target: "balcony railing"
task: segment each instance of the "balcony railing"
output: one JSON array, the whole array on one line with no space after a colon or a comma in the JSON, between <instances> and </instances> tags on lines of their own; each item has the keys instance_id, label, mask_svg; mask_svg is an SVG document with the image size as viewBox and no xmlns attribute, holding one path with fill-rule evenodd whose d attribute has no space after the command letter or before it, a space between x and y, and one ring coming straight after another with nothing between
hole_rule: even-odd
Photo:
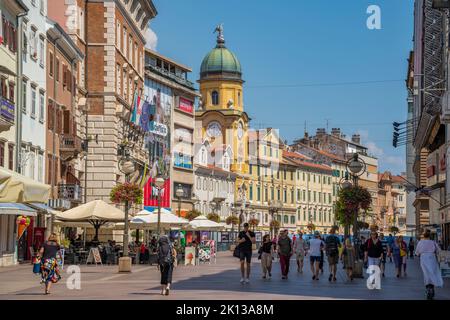
<instances>
[{"instance_id":1,"label":"balcony railing","mask_svg":"<svg viewBox=\"0 0 450 320\"><path fill-rule=\"evenodd\" d=\"M58 185L58 198L71 201L74 202L81 202L82 200L82 189L80 185L76 184L62 184Z\"/></svg>"},{"instance_id":2,"label":"balcony railing","mask_svg":"<svg viewBox=\"0 0 450 320\"><path fill-rule=\"evenodd\" d=\"M81 139L78 137L74 135L70 134L63 134L60 139L60 153L62 153L62 158L66 159L70 157L75 156L82 151Z\"/></svg>"}]
</instances>

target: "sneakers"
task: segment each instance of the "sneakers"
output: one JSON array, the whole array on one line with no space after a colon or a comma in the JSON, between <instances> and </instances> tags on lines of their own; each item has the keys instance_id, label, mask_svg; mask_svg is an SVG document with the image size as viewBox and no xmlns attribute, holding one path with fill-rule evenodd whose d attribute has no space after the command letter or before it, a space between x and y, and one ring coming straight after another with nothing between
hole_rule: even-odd
<instances>
[{"instance_id":1,"label":"sneakers","mask_svg":"<svg viewBox=\"0 0 450 320\"><path fill-rule=\"evenodd\" d=\"M262 279L266 279L266 275L264 275L263 274Z\"/></svg>"},{"instance_id":2,"label":"sneakers","mask_svg":"<svg viewBox=\"0 0 450 320\"><path fill-rule=\"evenodd\" d=\"M241 278L240 283L243 284L245 283L245 279L243 278Z\"/></svg>"},{"instance_id":3,"label":"sneakers","mask_svg":"<svg viewBox=\"0 0 450 320\"><path fill-rule=\"evenodd\" d=\"M330 282L331 282L333 277L332 274L330 274L328 280Z\"/></svg>"},{"instance_id":4,"label":"sneakers","mask_svg":"<svg viewBox=\"0 0 450 320\"><path fill-rule=\"evenodd\" d=\"M246 280L245 278L245 283L248 284L250 283L250 281L248 277Z\"/></svg>"},{"instance_id":5,"label":"sneakers","mask_svg":"<svg viewBox=\"0 0 450 320\"><path fill-rule=\"evenodd\" d=\"M269 271L268 276L269 280L270 279L272 275L271 274Z\"/></svg>"}]
</instances>

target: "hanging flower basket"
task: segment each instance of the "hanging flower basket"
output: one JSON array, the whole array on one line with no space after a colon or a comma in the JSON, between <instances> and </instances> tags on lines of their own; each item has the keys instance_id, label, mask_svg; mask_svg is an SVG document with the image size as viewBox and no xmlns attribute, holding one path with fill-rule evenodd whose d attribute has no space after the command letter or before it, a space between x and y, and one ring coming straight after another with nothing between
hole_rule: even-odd
<instances>
[{"instance_id":1,"label":"hanging flower basket","mask_svg":"<svg viewBox=\"0 0 450 320\"><path fill-rule=\"evenodd\" d=\"M214 213L210 213L209 215L208 213L207 219L215 222L218 223L220 222L220 216L218 214Z\"/></svg>"},{"instance_id":2,"label":"hanging flower basket","mask_svg":"<svg viewBox=\"0 0 450 320\"><path fill-rule=\"evenodd\" d=\"M274 229L279 229L280 227L280 222L276 220L272 220L270 224L270 227Z\"/></svg>"},{"instance_id":3,"label":"hanging flower basket","mask_svg":"<svg viewBox=\"0 0 450 320\"><path fill-rule=\"evenodd\" d=\"M226 224L229 225L236 225L240 222L239 221L238 217L237 217L233 215L226 217Z\"/></svg>"},{"instance_id":4,"label":"hanging flower basket","mask_svg":"<svg viewBox=\"0 0 450 320\"><path fill-rule=\"evenodd\" d=\"M307 226L308 230L313 231L317 228L316 227L313 223L309 223Z\"/></svg>"},{"instance_id":5,"label":"hanging flower basket","mask_svg":"<svg viewBox=\"0 0 450 320\"><path fill-rule=\"evenodd\" d=\"M110 200L114 203L118 204L128 202L130 205L131 203L138 204L142 204L143 194L142 189L138 185L127 182L126 183L117 185L111 190L110 195Z\"/></svg>"},{"instance_id":6,"label":"hanging flower basket","mask_svg":"<svg viewBox=\"0 0 450 320\"><path fill-rule=\"evenodd\" d=\"M253 218L248 221L248 222L250 226L254 227L258 226L259 222L259 220L255 218Z\"/></svg>"},{"instance_id":7,"label":"hanging flower basket","mask_svg":"<svg viewBox=\"0 0 450 320\"><path fill-rule=\"evenodd\" d=\"M201 212L196 210L192 210L188 212L187 213L185 217L187 219L190 221L191 221L197 217L201 215Z\"/></svg>"},{"instance_id":8,"label":"hanging flower basket","mask_svg":"<svg viewBox=\"0 0 450 320\"><path fill-rule=\"evenodd\" d=\"M369 229L373 232L377 232L379 228L377 227L379 226L372 224L374 225L370 225Z\"/></svg>"}]
</instances>

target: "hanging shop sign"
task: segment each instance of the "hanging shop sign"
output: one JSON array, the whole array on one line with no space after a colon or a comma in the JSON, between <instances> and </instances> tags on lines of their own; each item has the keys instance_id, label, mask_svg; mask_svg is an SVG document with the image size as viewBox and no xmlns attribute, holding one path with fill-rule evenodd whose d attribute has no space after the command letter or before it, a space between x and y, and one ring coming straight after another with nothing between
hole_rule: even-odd
<instances>
[{"instance_id":1,"label":"hanging shop sign","mask_svg":"<svg viewBox=\"0 0 450 320\"><path fill-rule=\"evenodd\" d=\"M153 121L149 123L149 132L150 132L157 135L165 137L168 133L168 129L166 125Z\"/></svg>"},{"instance_id":2,"label":"hanging shop sign","mask_svg":"<svg viewBox=\"0 0 450 320\"><path fill-rule=\"evenodd\" d=\"M187 99L180 97L179 100L179 109L186 112L192 113L193 111L193 102Z\"/></svg>"}]
</instances>

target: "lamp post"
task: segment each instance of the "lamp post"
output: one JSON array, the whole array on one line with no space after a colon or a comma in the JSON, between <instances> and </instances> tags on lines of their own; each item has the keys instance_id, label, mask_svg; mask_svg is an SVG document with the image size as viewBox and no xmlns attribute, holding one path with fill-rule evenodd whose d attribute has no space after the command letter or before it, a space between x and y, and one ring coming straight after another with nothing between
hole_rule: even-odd
<instances>
[{"instance_id":1,"label":"lamp post","mask_svg":"<svg viewBox=\"0 0 450 320\"><path fill-rule=\"evenodd\" d=\"M282 205L280 201L271 200L269 203L269 211L271 215L271 225L274 220L275 213L279 213L277 212L281 209ZM275 229L273 225L270 227L271 237L272 239L275 235Z\"/></svg>"},{"instance_id":2,"label":"lamp post","mask_svg":"<svg viewBox=\"0 0 450 320\"><path fill-rule=\"evenodd\" d=\"M348 160L347 164L347 168L350 173L353 179L353 184L356 188L358 185L358 179L366 170L366 165L364 161L360 158L359 157L357 153L354 153L352 157ZM354 215L353 228L354 238L357 239L358 237L358 227L357 223L358 219L358 208L357 208Z\"/></svg>"},{"instance_id":3,"label":"lamp post","mask_svg":"<svg viewBox=\"0 0 450 320\"><path fill-rule=\"evenodd\" d=\"M176 195L178 199L178 216L181 217L181 199L184 195L184 191L180 183L179 185L178 183L178 187L176 191Z\"/></svg>"},{"instance_id":4,"label":"lamp post","mask_svg":"<svg viewBox=\"0 0 450 320\"><path fill-rule=\"evenodd\" d=\"M157 226L157 236L160 237L161 225L161 191L164 186L165 182L165 180L160 176L156 178L154 183L158 191L158 197L157 195L158 203L158 210L157 215L158 213Z\"/></svg>"}]
</instances>

